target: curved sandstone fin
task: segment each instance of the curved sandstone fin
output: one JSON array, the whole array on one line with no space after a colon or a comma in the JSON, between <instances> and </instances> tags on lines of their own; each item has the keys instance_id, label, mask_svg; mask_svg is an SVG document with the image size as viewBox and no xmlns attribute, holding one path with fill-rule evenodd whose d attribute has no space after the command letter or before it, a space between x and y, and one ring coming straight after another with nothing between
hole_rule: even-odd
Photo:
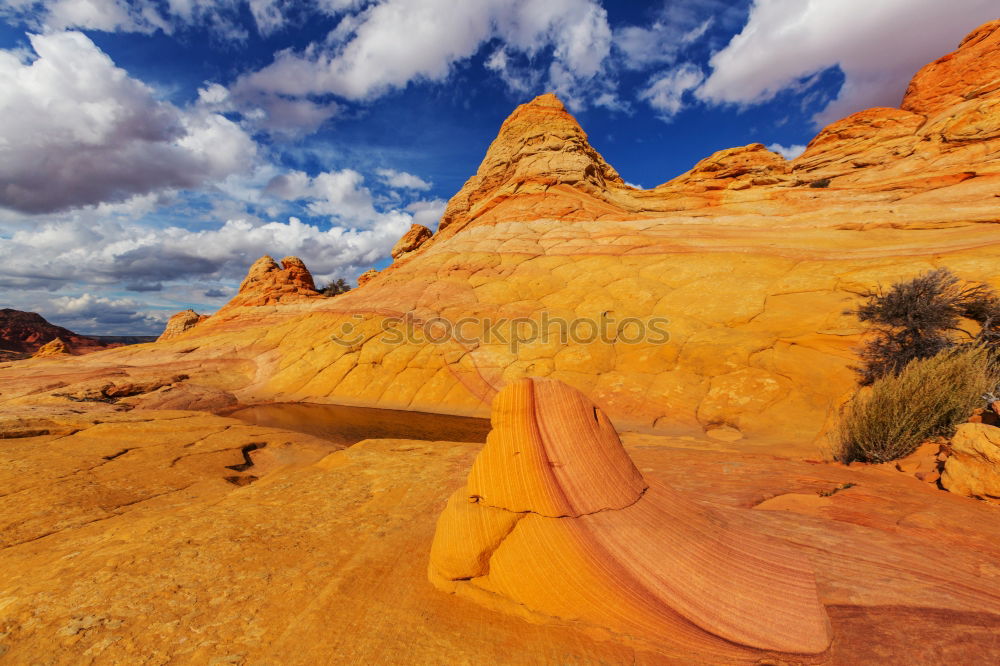
<instances>
[{"instance_id":1,"label":"curved sandstone fin","mask_svg":"<svg viewBox=\"0 0 1000 666\"><path fill-rule=\"evenodd\" d=\"M660 484L642 479L605 415L576 390L554 380L524 379L505 387L496 398L492 413L493 429L470 474L467 487L455 493L439 520L430 562L430 579L446 591L467 592L475 599L502 599L546 617L596 626L682 654L712 655L713 659L755 658L759 650L816 655L828 649L832 636L824 606L820 604L810 563L790 546L748 529L726 514L694 502Z\"/></svg>"}]
</instances>

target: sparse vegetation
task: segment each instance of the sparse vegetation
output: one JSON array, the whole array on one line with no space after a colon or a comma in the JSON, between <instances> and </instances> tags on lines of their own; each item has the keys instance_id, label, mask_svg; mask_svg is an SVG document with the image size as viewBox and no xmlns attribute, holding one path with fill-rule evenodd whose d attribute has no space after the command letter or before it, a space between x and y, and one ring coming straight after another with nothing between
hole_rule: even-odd
<instances>
[{"instance_id":1,"label":"sparse vegetation","mask_svg":"<svg viewBox=\"0 0 1000 666\"><path fill-rule=\"evenodd\" d=\"M828 178L824 178L811 182L809 185L810 188L826 188L830 186L831 180Z\"/></svg>"},{"instance_id":2,"label":"sparse vegetation","mask_svg":"<svg viewBox=\"0 0 1000 666\"><path fill-rule=\"evenodd\" d=\"M887 462L910 454L923 442L936 436L950 436L956 425L966 420L974 408L982 404L983 394L992 390L1000 380L1000 372L988 349L981 344L943 350L929 358L912 360L897 373L891 373L873 381L870 387L859 392L845 407L840 426L838 459L844 462L860 461L874 463Z\"/></svg>"},{"instance_id":3,"label":"sparse vegetation","mask_svg":"<svg viewBox=\"0 0 1000 666\"><path fill-rule=\"evenodd\" d=\"M345 279L341 278L337 278L329 283L329 284L318 291L328 297L336 296L345 293L351 289L351 287Z\"/></svg>"},{"instance_id":4,"label":"sparse vegetation","mask_svg":"<svg viewBox=\"0 0 1000 666\"><path fill-rule=\"evenodd\" d=\"M1000 344L1000 297L987 285L981 282L962 287L958 278L945 267L924 274L912 280L894 285L887 293L879 289L868 294L866 302L852 313L871 326L874 336L861 351L862 366L858 368L862 385L871 385L881 377L898 374L912 361L932 357L945 350L960 346L983 346L994 351ZM978 325L979 331L975 335L962 327L964 318Z\"/></svg>"}]
</instances>

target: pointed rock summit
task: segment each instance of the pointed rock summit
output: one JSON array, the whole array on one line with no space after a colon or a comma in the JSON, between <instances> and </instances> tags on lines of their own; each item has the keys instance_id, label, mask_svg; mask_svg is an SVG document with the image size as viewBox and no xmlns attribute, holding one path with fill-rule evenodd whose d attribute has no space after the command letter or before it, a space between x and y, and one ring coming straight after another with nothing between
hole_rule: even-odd
<instances>
[{"instance_id":1,"label":"pointed rock summit","mask_svg":"<svg viewBox=\"0 0 1000 666\"><path fill-rule=\"evenodd\" d=\"M415 251L428 240L432 237L433 233L429 228L419 224L412 224L410 228L407 232L395 245L390 252L393 259L397 259L406 254Z\"/></svg>"},{"instance_id":2,"label":"pointed rock summit","mask_svg":"<svg viewBox=\"0 0 1000 666\"><path fill-rule=\"evenodd\" d=\"M42 346L33 354L32 358L39 358L63 356L71 354L70 349L62 339L57 337Z\"/></svg>"},{"instance_id":3,"label":"pointed rock summit","mask_svg":"<svg viewBox=\"0 0 1000 666\"><path fill-rule=\"evenodd\" d=\"M208 315L201 315L191 309L177 313L169 318L164 330L157 340L157 342L162 342L176 338L186 331L208 318Z\"/></svg>"},{"instance_id":4,"label":"pointed rock summit","mask_svg":"<svg viewBox=\"0 0 1000 666\"><path fill-rule=\"evenodd\" d=\"M717 512L643 476L633 464L608 418L579 392L553 379L522 379L505 387L494 400L491 432L470 473L467 485L452 496L439 520L431 552L429 577L437 587L510 612L530 611L535 617L578 622L639 639L667 652L699 653L710 663L759 659L761 651L815 655L827 651L833 635L807 558L784 542L745 527L733 514Z\"/></svg>"},{"instance_id":5,"label":"pointed rock summit","mask_svg":"<svg viewBox=\"0 0 1000 666\"><path fill-rule=\"evenodd\" d=\"M223 309L244 306L258 306L291 303L321 296L316 289L311 274L300 258L292 256L285 257L279 265L272 257L265 255L256 261L250 268L246 277L241 284L237 295Z\"/></svg>"},{"instance_id":6,"label":"pointed rock summit","mask_svg":"<svg viewBox=\"0 0 1000 666\"><path fill-rule=\"evenodd\" d=\"M542 194L546 194L546 205L560 207L560 193L572 199L585 195L605 200L609 188L626 187L620 176L589 143L586 134L574 117L567 112L559 99L550 92L518 106L502 125L497 137L490 146L477 172L449 202L439 226L438 235L444 237L453 235L476 219L488 214L498 218L500 208L506 221L523 217L525 212L503 205L516 192L518 205L531 207Z\"/></svg>"}]
</instances>

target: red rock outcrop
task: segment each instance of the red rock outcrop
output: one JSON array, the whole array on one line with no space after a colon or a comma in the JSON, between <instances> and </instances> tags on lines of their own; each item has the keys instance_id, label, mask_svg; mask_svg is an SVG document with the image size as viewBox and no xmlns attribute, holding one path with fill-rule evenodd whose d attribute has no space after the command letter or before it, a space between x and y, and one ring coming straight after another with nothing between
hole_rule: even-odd
<instances>
[{"instance_id":1,"label":"red rock outcrop","mask_svg":"<svg viewBox=\"0 0 1000 666\"><path fill-rule=\"evenodd\" d=\"M588 142L586 134L554 94L545 94L517 108L503 124L496 139L492 142L477 172L449 202L440 222L435 239L453 236L474 221L511 220L550 214L569 219L591 219L602 210L616 189L629 189L619 175Z\"/></svg>"},{"instance_id":2,"label":"red rock outcrop","mask_svg":"<svg viewBox=\"0 0 1000 666\"><path fill-rule=\"evenodd\" d=\"M674 663L1000 663L1000 528L994 507L892 469L820 463L822 434L832 428L840 400L851 392L859 323L841 314L863 290L947 265L963 278L1000 283L1000 225L996 225L1000 159L996 94L987 92L937 111L925 86L911 111L874 109L830 126L803 156L785 165L758 147L721 151L702 168L651 190L633 190L614 177L570 117L548 97L520 108L476 176L450 205L450 226L364 287L332 299L313 297L306 282L265 261L229 309L173 340L84 356L0 363L0 651L12 663L147 663L165 658L194 663L456 662L651 664ZM619 453L604 418L539 420L536 439L505 435L487 446L461 442L368 440L342 451L295 433L194 412L259 401L298 400L480 414L498 391L518 393L527 376L556 378L580 391L618 424L627 455ZM624 331L591 341L526 340L513 344L505 326L472 340L437 335L450 322L534 316L541 312L567 320L668 318L669 341L626 343ZM947 76L972 81L997 62L992 29L962 45ZM445 514L471 530L434 548L440 584L477 603L459 601L428 584L427 551L446 500ZM778 627L780 594L772 594L751 617L717 612L761 597L753 583L791 585L790 606L806 610ZM806 596L804 553L832 628L833 644L819 656L759 650L820 649L823 639ZM411 315L414 335L387 341L386 317ZM898 464L930 481L942 454ZM708 546L707 569L661 570ZM472 481L478 501L447 500L447 491ZM455 568L470 572L470 580L451 580ZM829 177L829 188L807 187Z\"/></svg>"},{"instance_id":3,"label":"red rock outcrop","mask_svg":"<svg viewBox=\"0 0 1000 666\"><path fill-rule=\"evenodd\" d=\"M788 162L757 144L718 152L686 173L649 191L627 187L588 142L582 129L550 94L518 107L504 125L476 173L449 204L439 233L360 288L331 299L316 297L310 286L267 258L256 264L239 294L223 311L153 354L127 352L106 360L153 365L183 351L186 362L209 358L241 369L222 390L238 390L241 400L326 400L395 408L482 415L501 387L524 376L554 377L584 392L621 425L806 456L817 454L836 421L840 404L857 388L851 367L863 331L857 319L843 314L864 291L946 265L962 278L1000 284L1000 225L996 224L1000 171L1000 112L989 106L998 94L987 92L930 116L902 109L871 109L833 124L820 133L801 157ZM665 323L666 337L629 340L626 330L586 339L535 336L521 340L513 322L545 316L584 331L605 321L640 321L650 333L654 322ZM970 81L991 67L999 52L989 25L948 60ZM392 343L384 334L385 318L409 316L415 333ZM466 327L456 336L455 325L471 321L483 331Z\"/></svg>"},{"instance_id":4,"label":"red rock outcrop","mask_svg":"<svg viewBox=\"0 0 1000 666\"><path fill-rule=\"evenodd\" d=\"M407 253L414 251L433 236L433 232L425 226L418 224L412 224L410 229L407 232L396 244L391 251L391 255L395 260Z\"/></svg>"},{"instance_id":5,"label":"red rock outcrop","mask_svg":"<svg viewBox=\"0 0 1000 666\"><path fill-rule=\"evenodd\" d=\"M791 166L781 155L769 150L763 144L757 143L745 146L721 150L702 160L688 172L669 182L675 185L682 185L694 191L726 189L742 190L754 186L773 185L786 181Z\"/></svg>"},{"instance_id":6,"label":"red rock outcrop","mask_svg":"<svg viewBox=\"0 0 1000 666\"><path fill-rule=\"evenodd\" d=\"M357 281L359 287L362 286L374 278L380 273L376 269L371 269L364 272L359 275Z\"/></svg>"},{"instance_id":7,"label":"red rock outcrop","mask_svg":"<svg viewBox=\"0 0 1000 666\"><path fill-rule=\"evenodd\" d=\"M164 331L157 340L157 342L162 342L173 339L207 319L209 315L203 315L196 313L192 308L178 313L170 317L165 327Z\"/></svg>"},{"instance_id":8,"label":"red rock outcrop","mask_svg":"<svg viewBox=\"0 0 1000 666\"><path fill-rule=\"evenodd\" d=\"M53 325L37 313L20 311L6 308L0 310L0 349L14 352L34 353L47 343L59 338L74 353L81 354L121 346L121 343L106 343L94 338L79 335L65 328Z\"/></svg>"},{"instance_id":9,"label":"red rock outcrop","mask_svg":"<svg viewBox=\"0 0 1000 666\"><path fill-rule=\"evenodd\" d=\"M934 115L970 100L1000 93L1000 60L995 56L1000 48L1000 18L981 26L965 37L957 50L927 65L916 74L909 85L901 104L902 109L929 116Z\"/></svg>"},{"instance_id":10,"label":"red rock outcrop","mask_svg":"<svg viewBox=\"0 0 1000 666\"><path fill-rule=\"evenodd\" d=\"M250 268L246 277L241 284L238 293L224 308L251 307L300 302L320 296L316 288L311 274L300 258L291 256L283 258L280 265L272 258L266 255L256 261Z\"/></svg>"}]
</instances>

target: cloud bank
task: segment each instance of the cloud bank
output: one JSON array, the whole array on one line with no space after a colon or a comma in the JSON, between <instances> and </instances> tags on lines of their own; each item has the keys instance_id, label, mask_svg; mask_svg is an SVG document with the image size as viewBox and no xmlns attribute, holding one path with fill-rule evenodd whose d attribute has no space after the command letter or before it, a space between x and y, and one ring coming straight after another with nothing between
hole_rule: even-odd
<instances>
[{"instance_id":1,"label":"cloud bank","mask_svg":"<svg viewBox=\"0 0 1000 666\"><path fill-rule=\"evenodd\" d=\"M697 92L698 98L710 104L753 105L771 100L781 91L797 87L805 79L831 67L840 67L845 81L837 97L816 114L817 124L826 124L857 111L876 106L898 106L911 76L926 63L956 48L960 40L973 28L998 16L996 0L881 0L875 3L868 0L755 0L746 26L729 44L710 59L711 73Z\"/></svg>"},{"instance_id":2,"label":"cloud bank","mask_svg":"<svg viewBox=\"0 0 1000 666\"><path fill-rule=\"evenodd\" d=\"M42 213L126 199L164 189L191 188L246 170L255 161L256 143L236 124L218 114L200 111L186 111L156 99L150 88L121 69L84 34L72 31L28 36L36 57L26 63L12 51L0 51L0 184L0 206L27 213Z\"/></svg>"}]
</instances>

